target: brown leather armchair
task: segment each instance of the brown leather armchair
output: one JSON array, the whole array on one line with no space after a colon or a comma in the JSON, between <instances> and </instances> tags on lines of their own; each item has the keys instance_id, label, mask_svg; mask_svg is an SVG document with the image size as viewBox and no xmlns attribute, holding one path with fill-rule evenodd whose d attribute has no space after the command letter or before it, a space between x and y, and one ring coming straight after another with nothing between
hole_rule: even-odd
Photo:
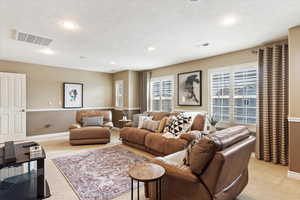
<instances>
[{"instance_id":1,"label":"brown leather armchair","mask_svg":"<svg viewBox=\"0 0 300 200\"><path fill-rule=\"evenodd\" d=\"M241 137L241 134L230 137L223 133L223 138L219 138L221 143L224 148L217 152L202 175L199 177L192 172L189 166L184 165L183 160L186 154L184 150L165 157L160 157L153 159L153 162L162 166L166 169L166 174L162 180L162 196L164 200L233 200L239 195L248 183L248 165L251 154L254 151L255 137L251 136ZM155 199L156 195L155 185L152 183L146 186L146 196L150 195L150 199Z\"/></svg>"},{"instance_id":2,"label":"brown leather armchair","mask_svg":"<svg viewBox=\"0 0 300 200\"><path fill-rule=\"evenodd\" d=\"M109 129L113 127L112 119L112 115L111 111L88 110L81 110L83 111L78 111L76 114L76 123L71 125L70 124L69 130L70 134L69 137L69 141L71 145L92 144L98 144L109 143L111 134ZM104 122L102 126L84 127L82 127L82 117L93 117L96 116L103 116L103 120Z\"/></svg>"}]
</instances>

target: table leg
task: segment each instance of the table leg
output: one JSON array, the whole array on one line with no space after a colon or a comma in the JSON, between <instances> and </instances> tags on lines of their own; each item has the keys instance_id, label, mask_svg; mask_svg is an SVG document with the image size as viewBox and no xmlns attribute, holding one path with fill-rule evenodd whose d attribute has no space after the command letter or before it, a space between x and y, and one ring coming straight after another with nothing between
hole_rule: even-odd
<instances>
[{"instance_id":1,"label":"table leg","mask_svg":"<svg viewBox=\"0 0 300 200\"><path fill-rule=\"evenodd\" d=\"M139 195L140 197L139 192L139 181L137 181L137 190L138 200L139 200Z\"/></svg>"},{"instance_id":2,"label":"table leg","mask_svg":"<svg viewBox=\"0 0 300 200\"><path fill-rule=\"evenodd\" d=\"M160 199L159 198L159 191L158 186L159 182L160 181L156 180L156 200Z\"/></svg>"},{"instance_id":3,"label":"table leg","mask_svg":"<svg viewBox=\"0 0 300 200\"><path fill-rule=\"evenodd\" d=\"M37 162L37 197L40 198L45 198L45 174L44 163L44 159L38 159Z\"/></svg>"},{"instance_id":4,"label":"table leg","mask_svg":"<svg viewBox=\"0 0 300 200\"><path fill-rule=\"evenodd\" d=\"M162 188L160 187L162 187L161 183L161 179L159 179L159 192L160 198L159 199L161 200L162 198Z\"/></svg>"},{"instance_id":5,"label":"table leg","mask_svg":"<svg viewBox=\"0 0 300 200\"><path fill-rule=\"evenodd\" d=\"M133 179L131 177L131 200L133 200Z\"/></svg>"}]
</instances>

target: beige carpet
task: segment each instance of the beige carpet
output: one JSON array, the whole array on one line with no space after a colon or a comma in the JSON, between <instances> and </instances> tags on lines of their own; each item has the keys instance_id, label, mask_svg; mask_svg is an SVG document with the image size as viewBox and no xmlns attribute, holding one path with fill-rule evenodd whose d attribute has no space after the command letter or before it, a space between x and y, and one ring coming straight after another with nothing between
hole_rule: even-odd
<instances>
[{"instance_id":1,"label":"beige carpet","mask_svg":"<svg viewBox=\"0 0 300 200\"><path fill-rule=\"evenodd\" d=\"M300 200L300 181L288 178L287 177L287 167L279 166L259 161L254 158L251 158L249 169L250 179L247 187L238 199L239 200ZM111 144L101 145L69 146L68 137L60 137L46 141L44 140L37 141L45 148L47 156L46 165L46 174L50 187L52 195L48 200L77 200L78 198L64 177L55 166L50 159L59 156L71 154L75 154L79 152L83 152L91 149L108 147L113 145L120 144L118 133L117 131L113 131ZM151 158L151 155L138 150L122 145L124 147L146 157ZM130 199L130 192L115 199L116 200L126 200ZM141 200L145 198L141 193Z\"/></svg>"}]
</instances>

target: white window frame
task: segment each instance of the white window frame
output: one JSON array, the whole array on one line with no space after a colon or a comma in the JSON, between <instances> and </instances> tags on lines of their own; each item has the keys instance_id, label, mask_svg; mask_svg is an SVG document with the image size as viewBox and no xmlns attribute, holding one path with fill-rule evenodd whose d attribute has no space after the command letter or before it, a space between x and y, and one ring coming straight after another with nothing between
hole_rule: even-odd
<instances>
[{"instance_id":1,"label":"white window frame","mask_svg":"<svg viewBox=\"0 0 300 200\"><path fill-rule=\"evenodd\" d=\"M124 81L122 80L116 80L115 83L115 107L119 108L123 108L124 106ZM121 84L122 86L122 94L119 94L119 88ZM121 104L119 104L119 98L121 98L122 99Z\"/></svg>"},{"instance_id":2,"label":"white window frame","mask_svg":"<svg viewBox=\"0 0 300 200\"><path fill-rule=\"evenodd\" d=\"M256 69L257 76L257 80L256 82L257 86L257 90L256 95L252 95L252 97L255 96L256 98L256 102L259 102L258 101L258 63L256 62L250 62L252 63L247 63L238 65L234 65L225 67L210 69L208 71L208 100L208 109L210 114L212 114L212 98L211 94L212 90L212 82L211 77L213 73L220 72L228 72L231 74L230 77L230 84L229 105L229 122L222 121L218 123L218 126L226 128L227 127L235 125L245 125L251 129L251 130L255 131L256 127L256 125L258 122L258 104L256 103L256 124L243 124L234 122L234 99L238 96L234 96L234 72L239 71L248 70L252 68L252 69Z\"/></svg>"},{"instance_id":3,"label":"white window frame","mask_svg":"<svg viewBox=\"0 0 300 200\"><path fill-rule=\"evenodd\" d=\"M152 102L152 100L157 99L155 100L160 100L160 110L154 112L162 112L162 100L168 99L171 100L172 104L172 111L174 107L174 76L160 76L162 77L157 77L151 78L150 83L150 111L154 111L152 107L153 107ZM163 83L161 82L166 80L170 80L172 85L171 90L171 97L162 97L162 87L160 87L160 97L152 97L152 83L154 82L158 82Z\"/></svg>"}]
</instances>

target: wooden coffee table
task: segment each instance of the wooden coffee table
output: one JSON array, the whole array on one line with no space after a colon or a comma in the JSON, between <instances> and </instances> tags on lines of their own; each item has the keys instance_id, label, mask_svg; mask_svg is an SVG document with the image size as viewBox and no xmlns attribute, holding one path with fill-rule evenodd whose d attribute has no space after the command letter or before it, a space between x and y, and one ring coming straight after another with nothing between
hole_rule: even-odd
<instances>
[{"instance_id":1,"label":"wooden coffee table","mask_svg":"<svg viewBox=\"0 0 300 200\"><path fill-rule=\"evenodd\" d=\"M128 173L131 178L131 200L133 200L133 180L136 180L137 182L137 190L138 200L139 200L139 182L143 182L145 183L152 182L156 182L156 200L161 199L161 180L162 178L165 174L165 169L161 166L156 164L150 163L141 163L143 164L138 164L131 168Z\"/></svg>"}]
</instances>

